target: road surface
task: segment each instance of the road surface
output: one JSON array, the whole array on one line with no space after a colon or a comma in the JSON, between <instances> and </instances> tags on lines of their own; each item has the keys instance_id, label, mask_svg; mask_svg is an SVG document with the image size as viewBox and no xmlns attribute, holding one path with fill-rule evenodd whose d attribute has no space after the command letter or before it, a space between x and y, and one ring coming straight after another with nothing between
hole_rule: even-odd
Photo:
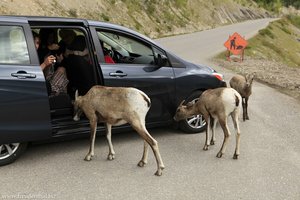
<instances>
[{"instance_id":1,"label":"road surface","mask_svg":"<svg viewBox=\"0 0 300 200\"><path fill-rule=\"evenodd\" d=\"M293 200L300 199L300 107L299 102L264 85L255 82L252 95L249 101L249 122L240 122L241 134L241 154L239 160L232 160L235 142L234 131L230 139L226 154L220 159L215 157L221 145L223 134L218 127L216 144L207 151L202 150L206 134L184 134L179 131L169 128L163 129L155 129L150 131L154 138L159 142L161 155L166 167L161 177L154 176L156 165L152 152L149 152L149 163L143 169L136 166L142 155L143 142L135 132L112 135L117 158L113 161L106 161L108 150L105 138L101 136L97 138L95 150L96 155L93 161L89 162L82 161L88 150L89 140L85 139L55 143L31 146L23 156L15 163L7 166L1 167L0 174L1 185L0 190L0 199L66 199L151 200L197 200L201 199L214 200L255 200ZM208 58L215 53L224 50L222 45L231 33L236 31L247 37L252 35L267 24L268 20L258 20L219 28L213 30L167 38L158 40L162 45L175 52L180 56L198 63L209 63ZM233 73L224 69L217 69L229 78ZM231 121L229 129L233 130Z\"/></svg>"}]
</instances>

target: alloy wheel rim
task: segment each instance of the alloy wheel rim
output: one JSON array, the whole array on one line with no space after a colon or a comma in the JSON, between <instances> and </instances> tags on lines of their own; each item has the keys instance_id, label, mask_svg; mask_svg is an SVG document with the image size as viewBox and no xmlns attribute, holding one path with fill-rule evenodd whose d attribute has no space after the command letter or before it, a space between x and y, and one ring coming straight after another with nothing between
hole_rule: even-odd
<instances>
[{"instance_id":1,"label":"alloy wheel rim","mask_svg":"<svg viewBox=\"0 0 300 200\"><path fill-rule=\"evenodd\" d=\"M6 159L7 158L11 156L15 153L18 148L20 144L21 143L13 143L9 144L0 144L0 160Z\"/></svg>"},{"instance_id":2,"label":"alloy wheel rim","mask_svg":"<svg viewBox=\"0 0 300 200\"><path fill-rule=\"evenodd\" d=\"M186 119L186 120L190 127L195 128L193 129L198 129L204 127L206 125L206 121L204 119L202 115L195 115L191 117Z\"/></svg>"},{"instance_id":3,"label":"alloy wheel rim","mask_svg":"<svg viewBox=\"0 0 300 200\"><path fill-rule=\"evenodd\" d=\"M204 118L200 113L199 115L190 116L192 117L186 119L187 124L192 128L197 129L199 129L205 126L206 124L206 122ZM190 102L194 103L198 101L198 98L195 99Z\"/></svg>"}]
</instances>

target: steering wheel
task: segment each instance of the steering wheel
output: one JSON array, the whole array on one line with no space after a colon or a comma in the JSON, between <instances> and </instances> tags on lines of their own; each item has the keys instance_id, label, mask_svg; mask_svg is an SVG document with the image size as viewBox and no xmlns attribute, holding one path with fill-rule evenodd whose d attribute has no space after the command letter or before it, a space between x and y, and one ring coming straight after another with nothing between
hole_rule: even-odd
<instances>
[{"instance_id":1,"label":"steering wheel","mask_svg":"<svg viewBox=\"0 0 300 200\"><path fill-rule=\"evenodd\" d=\"M122 54L117 51L113 51L113 57L112 58L117 62L122 62L123 56Z\"/></svg>"}]
</instances>

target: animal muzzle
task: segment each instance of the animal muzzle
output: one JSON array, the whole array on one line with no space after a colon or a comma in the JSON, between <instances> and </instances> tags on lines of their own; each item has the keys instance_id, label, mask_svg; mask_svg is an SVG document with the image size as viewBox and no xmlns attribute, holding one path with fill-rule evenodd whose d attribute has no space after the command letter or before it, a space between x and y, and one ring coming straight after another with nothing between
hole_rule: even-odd
<instances>
[{"instance_id":1,"label":"animal muzzle","mask_svg":"<svg viewBox=\"0 0 300 200\"><path fill-rule=\"evenodd\" d=\"M180 121L176 115L172 118L177 122Z\"/></svg>"},{"instance_id":2,"label":"animal muzzle","mask_svg":"<svg viewBox=\"0 0 300 200\"><path fill-rule=\"evenodd\" d=\"M73 118L74 121L79 121L80 119L80 118L77 113Z\"/></svg>"}]
</instances>

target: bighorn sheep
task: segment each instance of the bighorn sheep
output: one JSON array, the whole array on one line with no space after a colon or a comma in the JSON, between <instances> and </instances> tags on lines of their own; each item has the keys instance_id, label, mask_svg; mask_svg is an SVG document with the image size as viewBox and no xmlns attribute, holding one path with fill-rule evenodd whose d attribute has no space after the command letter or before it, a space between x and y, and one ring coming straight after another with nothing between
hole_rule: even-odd
<instances>
[{"instance_id":1,"label":"bighorn sheep","mask_svg":"<svg viewBox=\"0 0 300 200\"><path fill-rule=\"evenodd\" d=\"M253 73L254 74L249 74L244 77L245 76L237 75L233 76L229 83L230 83L230 87L235 89L241 96L242 98L243 116L243 121L248 120L249 120L248 111L248 99L252 92L252 85L255 74Z\"/></svg>"},{"instance_id":2,"label":"bighorn sheep","mask_svg":"<svg viewBox=\"0 0 300 200\"><path fill-rule=\"evenodd\" d=\"M142 167L147 163L148 153L148 144L151 146L157 163L158 168L155 175L160 176L164 167L159 150L157 141L150 135L145 126L145 118L147 113L150 108L151 102L148 96L140 90L134 88L116 87L93 86L84 96L78 96L78 92L76 90L74 106L74 120L77 121L80 119L80 115L84 112L90 123L91 133L90 148L88 153L84 159L89 162L94 155L94 146L97 127L97 122L104 122L106 125L106 136L108 141L109 149L108 160L112 160L115 158L115 154L111 139L111 127L129 123L139 134L144 140L144 149L142 158L138 165L138 166Z\"/></svg>"},{"instance_id":3,"label":"bighorn sheep","mask_svg":"<svg viewBox=\"0 0 300 200\"><path fill-rule=\"evenodd\" d=\"M223 144L220 150L217 155L219 159L225 152L230 132L228 128L227 121L228 116L231 115L232 119L233 119L234 127L237 132L236 137L236 145L235 152L233 158L237 160L239 155L240 137L240 131L238 122L239 110L239 105L241 101L241 97L238 92L231 88L218 88L204 91L196 103L189 102L187 105L183 105L184 101L182 101L178 108L174 117L176 121L182 120L197 114L202 114L207 122L206 135L206 139L205 144L203 150L208 150L209 145L214 145L215 141L215 130L217 121L219 121L224 133L224 139ZM209 133L211 129L212 135L210 143L209 142Z\"/></svg>"}]
</instances>

